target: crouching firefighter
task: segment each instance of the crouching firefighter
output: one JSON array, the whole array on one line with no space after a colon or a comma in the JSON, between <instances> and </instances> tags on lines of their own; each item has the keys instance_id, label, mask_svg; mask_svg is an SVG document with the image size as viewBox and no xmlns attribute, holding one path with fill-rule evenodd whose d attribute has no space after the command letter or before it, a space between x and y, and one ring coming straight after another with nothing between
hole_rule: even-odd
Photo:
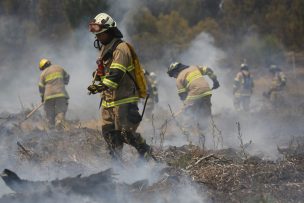
<instances>
[{"instance_id":1,"label":"crouching firefighter","mask_svg":"<svg viewBox=\"0 0 304 203\"><path fill-rule=\"evenodd\" d=\"M184 102L184 106L182 111L183 117L187 118L184 124L187 128L194 129L198 129L199 136L203 136L203 140L209 125L209 120L211 116L211 102L212 89L217 89L219 87L219 83L216 76L213 72L211 68L205 66L193 65L185 65L179 62L175 62L170 65L167 72L170 77L176 78L176 84L178 91L179 98ZM203 75L207 75L213 82L213 88L211 89L209 85Z\"/></svg>"},{"instance_id":2,"label":"crouching firefighter","mask_svg":"<svg viewBox=\"0 0 304 203\"><path fill-rule=\"evenodd\" d=\"M63 130L65 127L65 115L67 111L68 105L68 101L69 97L65 87L69 82L70 76L64 69L58 65L52 65L50 60L45 59L41 59L39 64L39 68L42 72L40 76L39 89L40 94L42 103L44 103L44 108L49 129L56 127L57 130Z\"/></svg>"},{"instance_id":3,"label":"crouching firefighter","mask_svg":"<svg viewBox=\"0 0 304 203\"><path fill-rule=\"evenodd\" d=\"M277 110L280 110L280 108L285 103L284 99L285 100L286 87L286 83L287 81L286 76L282 70L276 65L271 65L269 69L270 73L272 74L272 78L271 85L268 91L263 93L263 96L269 99L271 103L273 108Z\"/></svg>"},{"instance_id":4,"label":"crouching firefighter","mask_svg":"<svg viewBox=\"0 0 304 203\"><path fill-rule=\"evenodd\" d=\"M94 83L87 88L91 94L101 93L102 99L102 116L102 130L103 136L107 144L113 159L121 158L123 145L125 143L131 145L136 148L140 156L146 158L150 158L151 148L144 139L136 130L142 119L137 104L140 98L145 98L147 94L146 82L144 78L143 70L140 65L136 54L132 46L126 42L122 40L123 36L112 17L105 13L99 13L89 24L89 29L96 37L94 44L100 51L100 56L98 60L99 67L94 74L94 80L99 80L98 84Z\"/></svg>"}]
</instances>

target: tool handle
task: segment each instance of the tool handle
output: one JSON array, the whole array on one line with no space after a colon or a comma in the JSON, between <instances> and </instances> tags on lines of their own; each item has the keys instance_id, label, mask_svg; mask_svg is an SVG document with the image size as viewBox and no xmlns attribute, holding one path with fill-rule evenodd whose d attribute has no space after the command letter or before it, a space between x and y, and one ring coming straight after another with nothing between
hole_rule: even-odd
<instances>
[{"instance_id":1,"label":"tool handle","mask_svg":"<svg viewBox=\"0 0 304 203\"><path fill-rule=\"evenodd\" d=\"M26 116L25 121L27 119L41 107L44 103L43 101L42 103L41 103L34 109Z\"/></svg>"}]
</instances>

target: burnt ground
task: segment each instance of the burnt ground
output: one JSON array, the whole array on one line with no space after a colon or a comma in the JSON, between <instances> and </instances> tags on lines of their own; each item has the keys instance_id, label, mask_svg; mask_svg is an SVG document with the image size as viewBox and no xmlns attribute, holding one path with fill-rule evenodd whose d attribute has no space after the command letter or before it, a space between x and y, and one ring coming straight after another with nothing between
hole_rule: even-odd
<instances>
[{"instance_id":1,"label":"burnt ground","mask_svg":"<svg viewBox=\"0 0 304 203\"><path fill-rule=\"evenodd\" d=\"M0 198L0 202L132 202L302 202L304 198L304 139L298 134L302 133L301 128L292 132L293 136L280 139L280 145L276 145L277 157L270 159L261 152L257 153L252 153L257 145L255 140L245 140L246 124L252 122L245 119L241 120L244 125L237 129L235 135L218 134L228 141L229 136L235 136L237 141L232 147L228 147L230 141L203 148L193 144L194 142L177 146L169 146L165 141L173 139L177 130L171 130L175 125L168 125L166 132L158 127L155 133L158 138L150 139L154 146L154 152L157 162L151 160L147 163L138 163L136 152L130 148L126 147L124 159L113 167L119 168L112 173L107 173L106 184L95 186L94 184L104 183L102 179L92 182L79 181L77 175L82 174L83 180L93 174L100 173L114 165L110 160L105 143L98 128L89 128L79 121L71 121L69 127L63 132L47 131L44 127L42 117L39 113L23 123L24 113L15 114L1 113L0 133L1 143L1 170L7 168L17 173L21 178L29 181L35 185L39 182L39 188L44 188L47 184L46 190L19 190L9 194L5 194ZM301 115L280 114L275 116L275 121L279 123L297 121L300 122L291 128L300 127ZM87 193L81 192L76 187L83 187L82 183L86 183ZM263 112L251 115L268 117L268 113ZM142 176L138 173L139 168L148 173ZM139 176L140 179L126 178L126 176ZM231 120L239 120L238 116L232 116ZM65 181L66 177L71 177L73 181ZM65 184L54 184L54 181L63 182ZM260 122L258 118L254 124L258 126ZM219 125L225 127L218 118ZM151 170L155 172L152 179ZM270 139L278 139L270 135ZM221 142L220 138L215 142ZM278 127L273 124L272 128ZM95 188L100 188L96 192ZM31 188L32 184L27 185Z\"/></svg>"}]
</instances>

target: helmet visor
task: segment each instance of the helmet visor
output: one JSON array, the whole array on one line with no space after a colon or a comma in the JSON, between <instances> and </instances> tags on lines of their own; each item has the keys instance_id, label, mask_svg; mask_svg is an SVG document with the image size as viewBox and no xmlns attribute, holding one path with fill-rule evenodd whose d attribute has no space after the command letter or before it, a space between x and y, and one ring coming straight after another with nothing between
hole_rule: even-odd
<instances>
[{"instance_id":1,"label":"helmet visor","mask_svg":"<svg viewBox=\"0 0 304 203\"><path fill-rule=\"evenodd\" d=\"M107 24L103 24L95 23L93 20L90 24L89 22L89 31L96 34L106 31L109 27L109 25Z\"/></svg>"}]
</instances>

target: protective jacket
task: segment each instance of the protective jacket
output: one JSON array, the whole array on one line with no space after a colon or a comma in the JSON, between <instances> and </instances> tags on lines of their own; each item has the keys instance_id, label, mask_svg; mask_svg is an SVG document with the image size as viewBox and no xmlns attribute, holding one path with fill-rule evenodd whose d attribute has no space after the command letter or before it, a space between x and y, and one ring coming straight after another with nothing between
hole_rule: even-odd
<instances>
[{"instance_id":1,"label":"protective jacket","mask_svg":"<svg viewBox=\"0 0 304 203\"><path fill-rule=\"evenodd\" d=\"M50 99L62 97L67 98L69 98L68 94L65 88L65 87L69 82L69 74L61 67L57 65L51 65L42 71L41 76L40 74L39 91L41 96L44 100L45 101Z\"/></svg>"},{"instance_id":2,"label":"protective jacket","mask_svg":"<svg viewBox=\"0 0 304 203\"><path fill-rule=\"evenodd\" d=\"M109 44L102 47L99 57L103 59L103 64L105 68L105 77L101 79L103 80L100 82L108 87L108 89L102 92L102 99L103 97L102 105L104 108L108 108L116 106L123 104L138 102L139 100L138 92L134 78L135 78L134 67L132 59L132 55L130 50L126 42L120 42L113 51L112 48L120 39L113 39ZM108 53L112 52L111 56L107 57Z\"/></svg>"},{"instance_id":3,"label":"protective jacket","mask_svg":"<svg viewBox=\"0 0 304 203\"><path fill-rule=\"evenodd\" d=\"M207 81L206 80L203 76L204 75L208 75L209 79L216 80L216 76L210 68L202 66L196 66L192 65L187 68L181 71L178 75L176 80L176 84L178 89L178 93L181 99L184 100L186 104L194 101L209 95L212 95L212 92Z\"/></svg>"},{"instance_id":4,"label":"protective jacket","mask_svg":"<svg viewBox=\"0 0 304 203\"><path fill-rule=\"evenodd\" d=\"M245 70L240 70L242 71L238 72L234 80L234 84L233 89L235 97L236 96L251 96L252 92L254 86L253 79L249 71Z\"/></svg>"}]
</instances>

